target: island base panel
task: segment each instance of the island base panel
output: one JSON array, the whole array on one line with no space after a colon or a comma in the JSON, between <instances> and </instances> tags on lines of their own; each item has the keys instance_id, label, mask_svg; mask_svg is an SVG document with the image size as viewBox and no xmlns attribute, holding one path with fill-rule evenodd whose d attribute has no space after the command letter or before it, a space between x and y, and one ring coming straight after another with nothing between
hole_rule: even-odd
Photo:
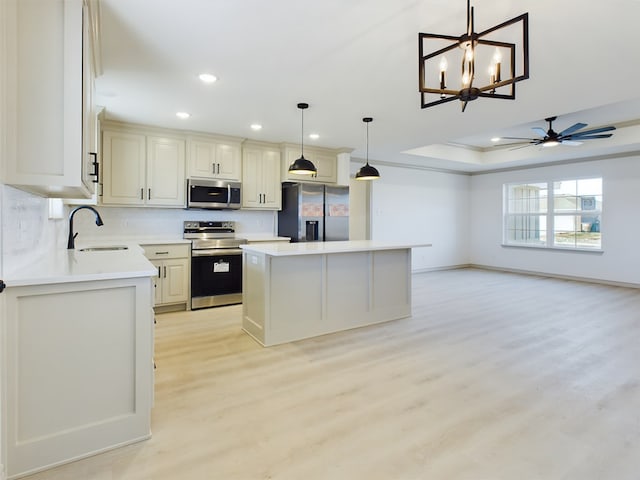
<instances>
[{"instance_id":1,"label":"island base panel","mask_svg":"<svg viewBox=\"0 0 640 480\"><path fill-rule=\"evenodd\" d=\"M265 347L411 316L411 250L402 248L394 250L279 256L264 255L258 252L244 251L245 261L243 319L243 329Z\"/></svg>"},{"instance_id":2,"label":"island base panel","mask_svg":"<svg viewBox=\"0 0 640 480\"><path fill-rule=\"evenodd\" d=\"M16 393L7 397L6 405L7 445L7 474L11 479L126 444L149 438L152 379L152 342L151 283L148 278L9 288L6 345L8 360L6 370L7 391Z\"/></svg>"}]
</instances>

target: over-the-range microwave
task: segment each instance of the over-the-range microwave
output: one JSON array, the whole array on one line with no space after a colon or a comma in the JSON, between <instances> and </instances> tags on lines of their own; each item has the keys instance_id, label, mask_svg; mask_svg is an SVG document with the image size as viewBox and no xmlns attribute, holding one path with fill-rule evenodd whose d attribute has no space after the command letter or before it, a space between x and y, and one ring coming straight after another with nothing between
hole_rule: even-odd
<instances>
[{"instance_id":1,"label":"over-the-range microwave","mask_svg":"<svg viewBox=\"0 0 640 480\"><path fill-rule=\"evenodd\" d=\"M241 209L241 184L238 182L232 182L221 180L187 179L187 208L214 209Z\"/></svg>"}]
</instances>

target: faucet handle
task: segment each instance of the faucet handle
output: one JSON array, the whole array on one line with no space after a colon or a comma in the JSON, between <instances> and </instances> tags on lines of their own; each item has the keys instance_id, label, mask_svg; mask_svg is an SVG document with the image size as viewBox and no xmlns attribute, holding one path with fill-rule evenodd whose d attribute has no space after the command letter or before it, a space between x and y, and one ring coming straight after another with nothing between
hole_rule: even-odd
<instances>
[{"instance_id":1,"label":"faucet handle","mask_svg":"<svg viewBox=\"0 0 640 480\"><path fill-rule=\"evenodd\" d=\"M79 232L76 232L73 236L74 241L75 239L78 235Z\"/></svg>"}]
</instances>

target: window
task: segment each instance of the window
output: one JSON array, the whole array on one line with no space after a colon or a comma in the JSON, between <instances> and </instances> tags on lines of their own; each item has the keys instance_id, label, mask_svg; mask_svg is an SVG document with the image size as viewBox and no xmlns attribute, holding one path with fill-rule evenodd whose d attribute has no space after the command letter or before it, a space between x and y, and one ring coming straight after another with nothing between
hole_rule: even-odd
<instances>
[{"instance_id":1,"label":"window","mask_svg":"<svg viewBox=\"0 0 640 480\"><path fill-rule=\"evenodd\" d=\"M523 245L580 249L601 249L601 216L603 199L602 190L602 178L589 178L546 182L542 183L504 184L504 243L508 245Z\"/></svg>"}]
</instances>

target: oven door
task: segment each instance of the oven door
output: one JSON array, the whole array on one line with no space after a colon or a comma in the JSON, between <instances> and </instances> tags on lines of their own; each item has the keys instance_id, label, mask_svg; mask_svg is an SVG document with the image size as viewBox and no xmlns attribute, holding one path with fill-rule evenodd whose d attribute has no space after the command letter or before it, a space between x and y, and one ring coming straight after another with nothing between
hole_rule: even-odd
<instances>
[{"instance_id":1,"label":"oven door","mask_svg":"<svg viewBox=\"0 0 640 480\"><path fill-rule=\"evenodd\" d=\"M191 309L242 303L242 249L220 249L192 250L191 275Z\"/></svg>"}]
</instances>

